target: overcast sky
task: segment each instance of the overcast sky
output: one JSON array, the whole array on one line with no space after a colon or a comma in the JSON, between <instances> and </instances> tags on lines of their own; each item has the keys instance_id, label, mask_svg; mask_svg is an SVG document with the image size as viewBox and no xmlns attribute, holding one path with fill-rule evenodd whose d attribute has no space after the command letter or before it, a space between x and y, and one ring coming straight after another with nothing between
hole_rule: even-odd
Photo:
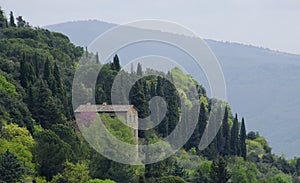
<instances>
[{"instance_id":1,"label":"overcast sky","mask_svg":"<svg viewBox=\"0 0 300 183\"><path fill-rule=\"evenodd\" d=\"M21 15L34 26L42 26L69 21L95 19L120 24L142 19L159 19L171 21L178 23L194 31L202 38L208 38L218 40L237 42L259 46L292 53L300 54L300 0L146 0L64 0L0 0L0 4L7 14L12 10L16 16Z\"/></svg>"}]
</instances>

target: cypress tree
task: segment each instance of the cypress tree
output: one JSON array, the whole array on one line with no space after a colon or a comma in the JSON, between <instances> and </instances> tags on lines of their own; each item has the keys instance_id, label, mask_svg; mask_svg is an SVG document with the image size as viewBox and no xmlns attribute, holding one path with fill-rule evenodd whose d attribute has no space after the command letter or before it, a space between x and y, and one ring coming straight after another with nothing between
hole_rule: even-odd
<instances>
[{"instance_id":1,"label":"cypress tree","mask_svg":"<svg viewBox=\"0 0 300 183\"><path fill-rule=\"evenodd\" d=\"M157 83L156 92L157 96L163 96L164 93L163 88L162 77L158 76L157 79Z\"/></svg>"},{"instance_id":2,"label":"cypress tree","mask_svg":"<svg viewBox=\"0 0 300 183\"><path fill-rule=\"evenodd\" d=\"M8 25L7 20L5 16L5 14L1 7L0 8L0 28L6 28Z\"/></svg>"},{"instance_id":3,"label":"cypress tree","mask_svg":"<svg viewBox=\"0 0 300 183\"><path fill-rule=\"evenodd\" d=\"M96 58L96 64L99 64L100 62L99 55L97 51L95 58Z\"/></svg>"},{"instance_id":4,"label":"cypress tree","mask_svg":"<svg viewBox=\"0 0 300 183\"><path fill-rule=\"evenodd\" d=\"M54 66L53 75L54 79L53 90L52 90L54 93L54 95L59 94L61 96L63 95L62 88L62 82L60 76L59 70L57 65L55 62Z\"/></svg>"},{"instance_id":5,"label":"cypress tree","mask_svg":"<svg viewBox=\"0 0 300 183\"><path fill-rule=\"evenodd\" d=\"M296 173L299 177L300 175L300 158L297 158L296 167Z\"/></svg>"},{"instance_id":6,"label":"cypress tree","mask_svg":"<svg viewBox=\"0 0 300 183\"><path fill-rule=\"evenodd\" d=\"M207 125L207 119L205 107L203 103L201 103L200 107L199 118L198 117L199 130L198 128L199 132L200 139L202 138L206 138L204 137L203 136L203 135Z\"/></svg>"},{"instance_id":7,"label":"cypress tree","mask_svg":"<svg viewBox=\"0 0 300 183\"><path fill-rule=\"evenodd\" d=\"M15 20L12 10L10 13L10 22L9 23L11 27L16 27Z\"/></svg>"},{"instance_id":8,"label":"cypress tree","mask_svg":"<svg viewBox=\"0 0 300 183\"><path fill-rule=\"evenodd\" d=\"M142 75L142 67L140 63L138 63L137 68L137 76L141 77Z\"/></svg>"},{"instance_id":9,"label":"cypress tree","mask_svg":"<svg viewBox=\"0 0 300 183\"><path fill-rule=\"evenodd\" d=\"M223 132L223 128L219 128L219 131L217 132L216 139L216 143L217 151L219 155L222 154L223 154L224 150L224 141Z\"/></svg>"},{"instance_id":10,"label":"cypress tree","mask_svg":"<svg viewBox=\"0 0 300 183\"><path fill-rule=\"evenodd\" d=\"M200 142L201 138L206 138L203 134L206 128L207 124L207 120L205 107L203 103L200 104L200 109L198 118L198 122L193 133L191 137L185 146L185 148L190 149L194 147L198 149L198 146Z\"/></svg>"},{"instance_id":11,"label":"cypress tree","mask_svg":"<svg viewBox=\"0 0 300 183\"><path fill-rule=\"evenodd\" d=\"M26 72L25 61L25 55L23 52L22 59L20 61L20 82L22 87L25 88L27 87L27 79L26 74L27 70Z\"/></svg>"},{"instance_id":12,"label":"cypress tree","mask_svg":"<svg viewBox=\"0 0 300 183\"><path fill-rule=\"evenodd\" d=\"M49 82L51 74L51 67L50 63L49 58L47 58L45 63L44 66L44 72L43 79L48 82Z\"/></svg>"},{"instance_id":13,"label":"cypress tree","mask_svg":"<svg viewBox=\"0 0 300 183\"><path fill-rule=\"evenodd\" d=\"M245 125L244 118L242 118L242 121L240 133L240 143L241 155L244 159L245 161L247 156L246 141L246 130Z\"/></svg>"},{"instance_id":14,"label":"cypress tree","mask_svg":"<svg viewBox=\"0 0 300 183\"><path fill-rule=\"evenodd\" d=\"M38 57L37 53L35 53L34 58L34 62L33 60L34 64L34 68L36 76L36 78L39 78L39 70Z\"/></svg>"},{"instance_id":15,"label":"cypress tree","mask_svg":"<svg viewBox=\"0 0 300 183\"><path fill-rule=\"evenodd\" d=\"M228 109L226 106L225 110L222 126L222 133L224 141L224 150L222 154L225 155L229 155L230 153L230 129L228 121Z\"/></svg>"},{"instance_id":16,"label":"cypress tree","mask_svg":"<svg viewBox=\"0 0 300 183\"><path fill-rule=\"evenodd\" d=\"M167 90L167 96L165 96L167 99L167 106L168 128L168 134L173 130L174 130L177 125L177 124L179 120L179 115L178 111L179 105L179 97L176 89L172 83L170 81L166 80L165 79Z\"/></svg>"},{"instance_id":17,"label":"cypress tree","mask_svg":"<svg viewBox=\"0 0 300 183\"><path fill-rule=\"evenodd\" d=\"M231 144L230 142L231 150L231 155L238 155L239 151L239 127L237 115L236 113L233 123L233 125L231 131Z\"/></svg>"},{"instance_id":18,"label":"cypress tree","mask_svg":"<svg viewBox=\"0 0 300 183\"><path fill-rule=\"evenodd\" d=\"M157 95L156 92L156 87L154 82L151 82L150 89L150 96L153 97Z\"/></svg>"},{"instance_id":19,"label":"cypress tree","mask_svg":"<svg viewBox=\"0 0 300 183\"><path fill-rule=\"evenodd\" d=\"M146 97L144 92L142 80L138 80L134 85L131 90L129 95L130 97L130 103L134 105L138 110L139 111L138 116L139 118L143 118L147 117L149 113L148 102L146 101ZM141 131L139 131L139 137L143 138L144 137L144 133Z\"/></svg>"},{"instance_id":20,"label":"cypress tree","mask_svg":"<svg viewBox=\"0 0 300 183\"><path fill-rule=\"evenodd\" d=\"M113 62L114 70L119 71L121 70L121 68L118 56L116 54L113 59Z\"/></svg>"},{"instance_id":21,"label":"cypress tree","mask_svg":"<svg viewBox=\"0 0 300 183\"><path fill-rule=\"evenodd\" d=\"M85 54L87 55L85 55L88 60L88 50L86 45L85 50Z\"/></svg>"},{"instance_id":22,"label":"cypress tree","mask_svg":"<svg viewBox=\"0 0 300 183\"><path fill-rule=\"evenodd\" d=\"M23 52L22 59L20 61L20 80L21 86L26 89L27 89L30 84L34 83L34 82L36 78L32 63L28 63L26 60L26 57L24 53Z\"/></svg>"},{"instance_id":23,"label":"cypress tree","mask_svg":"<svg viewBox=\"0 0 300 183\"><path fill-rule=\"evenodd\" d=\"M58 99L54 99L51 92L46 84L42 81L39 86L38 90L37 91L36 103L35 108L36 114L34 117L37 122L44 128L48 129L50 128L52 124L63 124L65 121L65 117L63 113L62 114L63 109L61 105L58 101Z\"/></svg>"},{"instance_id":24,"label":"cypress tree","mask_svg":"<svg viewBox=\"0 0 300 183\"><path fill-rule=\"evenodd\" d=\"M47 58L45 63L44 66L44 72L43 79L47 82L49 89L50 87L53 92L54 90L55 81L53 79L53 75L52 66L49 59Z\"/></svg>"}]
</instances>

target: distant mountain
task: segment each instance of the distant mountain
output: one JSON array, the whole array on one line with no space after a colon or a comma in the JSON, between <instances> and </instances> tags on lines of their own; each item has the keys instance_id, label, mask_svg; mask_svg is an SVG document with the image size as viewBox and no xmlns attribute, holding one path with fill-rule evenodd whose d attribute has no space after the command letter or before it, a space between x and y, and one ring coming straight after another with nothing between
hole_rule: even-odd
<instances>
[{"instance_id":1,"label":"distant mountain","mask_svg":"<svg viewBox=\"0 0 300 183\"><path fill-rule=\"evenodd\" d=\"M224 73L227 86L228 96L228 100L234 111L246 118L248 131L252 130L259 131L266 137L273 148L273 152L280 154L284 153L286 157L291 158L296 155L300 156L300 107L297 105L300 104L300 55L295 55L237 43L223 42L211 40L205 40L212 50L218 59L222 67ZM86 46L103 32L118 25L99 21L93 20L89 21L84 21L70 22L46 26L47 29L68 35L73 43L82 46ZM150 44L144 47L134 46L120 53L121 60L130 60L130 53L137 50L142 55L146 53L147 47L154 46ZM202 82L207 89L207 83L203 75L197 79L204 82ZM170 57L183 59L185 57L177 54L173 55L169 54ZM161 48L153 51L167 52L167 48Z\"/></svg>"}]
</instances>

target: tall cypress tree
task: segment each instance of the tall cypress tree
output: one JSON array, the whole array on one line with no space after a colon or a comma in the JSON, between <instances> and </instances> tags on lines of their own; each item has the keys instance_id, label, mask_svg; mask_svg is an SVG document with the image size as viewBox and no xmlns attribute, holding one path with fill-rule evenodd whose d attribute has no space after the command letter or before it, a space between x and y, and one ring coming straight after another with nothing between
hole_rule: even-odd
<instances>
[{"instance_id":1,"label":"tall cypress tree","mask_svg":"<svg viewBox=\"0 0 300 183\"><path fill-rule=\"evenodd\" d=\"M95 56L96 62L96 64L99 64L100 62L98 51Z\"/></svg>"},{"instance_id":2,"label":"tall cypress tree","mask_svg":"<svg viewBox=\"0 0 300 183\"><path fill-rule=\"evenodd\" d=\"M231 155L238 155L239 151L239 127L237 115L236 113L233 123L233 125L231 131L231 139L230 143L231 149Z\"/></svg>"},{"instance_id":3,"label":"tall cypress tree","mask_svg":"<svg viewBox=\"0 0 300 183\"><path fill-rule=\"evenodd\" d=\"M53 88L52 92L53 90L55 96L57 93L58 95L62 95L63 94L62 89L62 82L60 76L59 70L57 65L55 62L53 72L54 81Z\"/></svg>"},{"instance_id":4,"label":"tall cypress tree","mask_svg":"<svg viewBox=\"0 0 300 183\"><path fill-rule=\"evenodd\" d=\"M246 142L246 130L245 125L244 118L242 118L242 121L240 133L240 142L241 156L246 160L247 155Z\"/></svg>"},{"instance_id":5,"label":"tall cypress tree","mask_svg":"<svg viewBox=\"0 0 300 183\"><path fill-rule=\"evenodd\" d=\"M203 103L201 103L200 108L199 116L198 120L199 128L199 134L201 140L201 138L205 138L207 137L203 137L203 135L207 125L207 119L205 107Z\"/></svg>"},{"instance_id":6,"label":"tall cypress tree","mask_svg":"<svg viewBox=\"0 0 300 183\"><path fill-rule=\"evenodd\" d=\"M151 82L150 89L150 96L153 97L157 95L156 92L156 87L154 82Z\"/></svg>"},{"instance_id":7,"label":"tall cypress tree","mask_svg":"<svg viewBox=\"0 0 300 183\"><path fill-rule=\"evenodd\" d=\"M8 25L7 20L5 16L5 14L1 7L0 8L0 28L6 28Z\"/></svg>"},{"instance_id":8,"label":"tall cypress tree","mask_svg":"<svg viewBox=\"0 0 300 183\"><path fill-rule=\"evenodd\" d=\"M36 77L34 69L32 63L26 61L26 57L24 53L23 52L22 58L20 62L20 82L22 87L27 89L29 85L30 85L35 82Z\"/></svg>"},{"instance_id":9,"label":"tall cypress tree","mask_svg":"<svg viewBox=\"0 0 300 183\"><path fill-rule=\"evenodd\" d=\"M162 97L164 93L163 88L163 83L162 79L163 81L162 77L158 76L157 79L157 83L156 92L157 96L161 96Z\"/></svg>"},{"instance_id":10,"label":"tall cypress tree","mask_svg":"<svg viewBox=\"0 0 300 183\"><path fill-rule=\"evenodd\" d=\"M119 58L116 54L113 59L113 62L114 70L119 71L121 70L120 61L119 63Z\"/></svg>"},{"instance_id":11,"label":"tall cypress tree","mask_svg":"<svg viewBox=\"0 0 300 183\"><path fill-rule=\"evenodd\" d=\"M207 125L207 119L205 107L203 103L200 104L200 109L198 118L198 122L193 133L191 137L185 146L185 148L189 149L194 147L198 149L198 148L201 138L205 138L204 139L207 137L203 136L203 135Z\"/></svg>"},{"instance_id":12,"label":"tall cypress tree","mask_svg":"<svg viewBox=\"0 0 300 183\"><path fill-rule=\"evenodd\" d=\"M222 126L222 133L224 141L224 149L222 155L230 155L230 129L228 121L228 109L226 106L225 110Z\"/></svg>"},{"instance_id":13,"label":"tall cypress tree","mask_svg":"<svg viewBox=\"0 0 300 183\"><path fill-rule=\"evenodd\" d=\"M35 60L33 60L34 68L36 76L36 78L39 78L39 71L38 56L36 52L33 59Z\"/></svg>"},{"instance_id":14,"label":"tall cypress tree","mask_svg":"<svg viewBox=\"0 0 300 183\"><path fill-rule=\"evenodd\" d=\"M26 72L25 62L26 64L25 59L26 57L24 53L23 53L22 57L20 61L20 82L22 87L25 88L27 87L27 80L26 73L27 71Z\"/></svg>"},{"instance_id":15,"label":"tall cypress tree","mask_svg":"<svg viewBox=\"0 0 300 183\"><path fill-rule=\"evenodd\" d=\"M142 75L142 67L140 63L138 63L137 68L137 74L140 78Z\"/></svg>"},{"instance_id":16,"label":"tall cypress tree","mask_svg":"<svg viewBox=\"0 0 300 183\"><path fill-rule=\"evenodd\" d=\"M47 82L49 89L50 87L53 92L54 83L53 76L53 72L51 63L49 59L47 58L45 63L44 66L44 72L43 79Z\"/></svg>"},{"instance_id":17,"label":"tall cypress tree","mask_svg":"<svg viewBox=\"0 0 300 183\"><path fill-rule=\"evenodd\" d=\"M52 124L61 124L65 122L65 117L63 113L60 111L63 111L62 107L58 102L58 101L53 98L51 92L48 88L46 84L42 81L38 89L38 94L35 107L36 107L35 111L37 111L35 118L36 121L44 128L48 129L50 128Z\"/></svg>"},{"instance_id":18,"label":"tall cypress tree","mask_svg":"<svg viewBox=\"0 0 300 183\"><path fill-rule=\"evenodd\" d=\"M10 20L9 25L12 27L16 27L15 20L12 10L10 13Z\"/></svg>"},{"instance_id":19,"label":"tall cypress tree","mask_svg":"<svg viewBox=\"0 0 300 183\"><path fill-rule=\"evenodd\" d=\"M296 165L296 173L299 177L300 175L300 158L297 158Z\"/></svg>"},{"instance_id":20,"label":"tall cypress tree","mask_svg":"<svg viewBox=\"0 0 300 183\"><path fill-rule=\"evenodd\" d=\"M51 74L51 67L50 63L49 58L47 58L45 63L44 66L44 72L43 79L48 82L49 82Z\"/></svg>"},{"instance_id":21,"label":"tall cypress tree","mask_svg":"<svg viewBox=\"0 0 300 183\"><path fill-rule=\"evenodd\" d=\"M134 85L130 91L130 95L129 93L130 99L130 103L134 105L138 110L139 112L138 114L139 118L144 118L148 116L149 114L148 101L146 101L146 98L143 87L143 82L140 78ZM143 138L144 137L144 133L141 131L139 131L139 137Z\"/></svg>"},{"instance_id":22,"label":"tall cypress tree","mask_svg":"<svg viewBox=\"0 0 300 183\"><path fill-rule=\"evenodd\" d=\"M165 96L167 100L167 108L168 126L168 134L172 132L171 131L175 129L179 120L179 115L178 111L179 105L179 97L176 89L172 83L168 80L165 80L166 84L165 84L167 92L167 96Z\"/></svg>"}]
</instances>

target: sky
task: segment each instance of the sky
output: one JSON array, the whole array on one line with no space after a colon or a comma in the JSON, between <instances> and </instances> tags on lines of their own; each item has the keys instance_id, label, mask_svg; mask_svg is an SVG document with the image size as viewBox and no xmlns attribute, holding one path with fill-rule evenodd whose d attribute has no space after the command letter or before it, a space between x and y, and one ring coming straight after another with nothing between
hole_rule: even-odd
<instances>
[{"instance_id":1,"label":"sky","mask_svg":"<svg viewBox=\"0 0 300 183\"><path fill-rule=\"evenodd\" d=\"M70 21L83 20L99 20L113 23L122 24L138 20L147 19L156 19L170 21L177 23L192 30L202 38L224 41L236 42L258 46L291 53L300 54L300 0L198 0L114 0L32 0L0 0L0 5L5 11L7 15L12 10L16 16L22 15L31 25L42 27L43 26Z\"/></svg>"}]
</instances>

